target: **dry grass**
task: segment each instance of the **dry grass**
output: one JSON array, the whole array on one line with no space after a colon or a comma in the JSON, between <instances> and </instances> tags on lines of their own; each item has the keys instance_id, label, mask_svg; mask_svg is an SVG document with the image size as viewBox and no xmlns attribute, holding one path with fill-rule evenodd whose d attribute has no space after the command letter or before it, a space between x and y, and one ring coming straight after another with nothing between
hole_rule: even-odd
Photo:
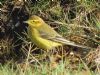
<instances>
[{"instance_id":1,"label":"dry grass","mask_svg":"<svg viewBox=\"0 0 100 75\"><path fill-rule=\"evenodd\" d=\"M3 63L0 68L0 75L41 75L48 75L72 75L70 74L79 75L77 74L82 75L84 74L89 75L98 75L100 74L96 74L99 72L100 64L96 65L96 62L92 60L96 60L100 57L99 54L99 50L100 50L98 46L100 45L100 2L93 0L92 1L88 0L78 0L74 2L71 1L67 2L67 0L65 2L60 0L41 0L34 2L30 0L23 1L21 0L15 1L17 0L12 1L6 0L2 1L2 0L0 2L0 63ZM65 37L65 38L75 42L76 43L81 45L85 45L93 48L89 50L85 50L78 48L77 48L70 46L63 46L62 48L58 48L54 51L47 52L43 50L38 48L32 43L31 42L27 34L27 25L23 24L23 21L28 19L29 15L33 15L33 14L37 15L41 17L58 32ZM6 64L6 63L10 63L11 64Z\"/></svg>"}]
</instances>

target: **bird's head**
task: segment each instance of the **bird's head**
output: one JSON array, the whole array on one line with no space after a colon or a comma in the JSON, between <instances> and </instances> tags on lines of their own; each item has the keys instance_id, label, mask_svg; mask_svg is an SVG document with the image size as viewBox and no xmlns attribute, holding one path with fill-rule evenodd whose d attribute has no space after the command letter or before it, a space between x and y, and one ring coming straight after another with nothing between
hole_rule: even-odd
<instances>
[{"instance_id":1,"label":"bird's head","mask_svg":"<svg viewBox=\"0 0 100 75\"><path fill-rule=\"evenodd\" d=\"M41 27L39 26L43 25L44 21L42 20L43 19L35 15L32 16L26 21L23 22L26 23L30 26L36 28Z\"/></svg>"}]
</instances>

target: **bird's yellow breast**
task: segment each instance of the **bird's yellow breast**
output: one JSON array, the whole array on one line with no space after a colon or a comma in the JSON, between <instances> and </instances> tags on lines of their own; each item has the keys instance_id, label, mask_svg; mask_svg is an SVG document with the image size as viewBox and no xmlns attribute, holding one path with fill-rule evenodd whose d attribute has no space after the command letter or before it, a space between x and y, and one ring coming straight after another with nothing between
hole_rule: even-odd
<instances>
[{"instance_id":1,"label":"bird's yellow breast","mask_svg":"<svg viewBox=\"0 0 100 75\"><path fill-rule=\"evenodd\" d=\"M37 29L33 28L29 26L28 29L28 34L32 42L33 42L39 47L43 49L53 49L55 47L63 45L62 44L54 42L50 40L45 39L41 37Z\"/></svg>"}]
</instances>

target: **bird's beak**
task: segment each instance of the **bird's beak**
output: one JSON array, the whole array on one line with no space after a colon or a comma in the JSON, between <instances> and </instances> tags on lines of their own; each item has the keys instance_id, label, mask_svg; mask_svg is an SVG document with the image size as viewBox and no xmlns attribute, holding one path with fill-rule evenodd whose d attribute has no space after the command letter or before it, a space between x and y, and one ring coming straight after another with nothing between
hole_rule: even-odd
<instances>
[{"instance_id":1,"label":"bird's beak","mask_svg":"<svg viewBox=\"0 0 100 75\"><path fill-rule=\"evenodd\" d=\"M27 23L28 25L28 21L23 21L23 23Z\"/></svg>"}]
</instances>

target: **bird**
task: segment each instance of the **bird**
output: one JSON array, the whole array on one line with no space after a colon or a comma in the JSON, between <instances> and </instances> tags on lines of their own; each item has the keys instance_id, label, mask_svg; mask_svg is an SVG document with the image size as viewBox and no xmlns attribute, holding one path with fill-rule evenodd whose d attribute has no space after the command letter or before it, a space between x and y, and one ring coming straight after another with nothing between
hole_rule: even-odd
<instances>
[{"instance_id":1,"label":"bird","mask_svg":"<svg viewBox=\"0 0 100 75\"><path fill-rule=\"evenodd\" d=\"M85 48L87 49L89 47L85 46L79 45L73 42L66 39L57 32L49 25L40 17L36 15L31 15L33 16L30 16L28 20L27 20L23 22L28 24L28 28L27 29L28 35L31 41L40 48L43 49L50 50L54 48L59 46L68 45L76 47L82 48L86 49Z\"/></svg>"}]
</instances>

